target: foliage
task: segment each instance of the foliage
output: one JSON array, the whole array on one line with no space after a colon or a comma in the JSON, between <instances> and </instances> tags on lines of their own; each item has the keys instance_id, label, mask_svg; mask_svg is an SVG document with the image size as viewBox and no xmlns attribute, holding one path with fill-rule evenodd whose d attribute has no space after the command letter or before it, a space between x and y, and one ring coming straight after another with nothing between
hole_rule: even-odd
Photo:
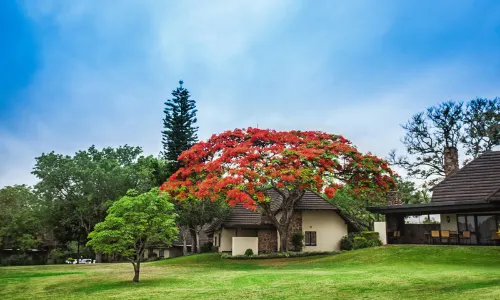
<instances>
[{"instance_id":1,"label":"foliage","mask_svg":"<svg viewBox=\"0 0 500 300\"><path fill-rule=\"evenodd\" d=\"M304 252L297 252L286 252L270 253L254 255L240 255L233 256L225 253L221 255L221 258L226 259L242 260L253 259L262 259L285 258L290 258L305 257L314 256L333 255L340 254L342 251L326 251ZM247 249L250 250L252 249Z\"/></svg>"},{"instance_id":2,"label":"foliage","mask_svg":"<svg viewBox=\"0 0 500 300\"><path fill-rule=\"evenodd\" d=\"M254 254L252 249L250 247L249 249L245 249L247 250L245 251L244 256L253 256Z\"/></svg>"},{"instance_id":3,"label":"foliage","mask_svg":"<svg viewBox=\"0 0 500 300\"><path fill-rule=\"evenodd\" d=\"M389 154L389 160L391 164L404 168L410 177L428 180L427 184L434 185L445 176L443 152L447 148L465 149L467 154L474 158L500 144L500 98L490 99L477 98L466 103L449 101L429 108L424 112L417 113L402 127L405 131L405 135L402 141L408 155L398 156L394 150Z\"/></svg>"},{"instance_id":4,"label":"foliage","mask_svg":"<svg viewBox=\"0 0 500 300\"><path fill-rule=\"evenodd\" d=\"M396 176L395 179L398 188L397 189L401 196L401 199L404 204L420 204L429 203L431 198L429 190L424 187L422 188L418 188L415 182L408 180L398 176Z\"/></svg>"},{"instance_id":5,"label":"foliage","mask_svg":"<svg viewBox=\"0 0 500 300\"><path fill-rule=\"evenodd\" d=\"M242 130L238 129L214 135L207 142L200 142L181 154L179 158L185 166L178 170L161 188L166 191L177 201L185 201L192 198L216 200L222 198L231 205L239 203L250 209L260 208L277 228L280 234L282 252L287 250L289 230L295 207L307 189L325 194L332 199L337 191L345 184L351 185L350 192L367 197L382 194L394 187L392 172L385 161L370 154L362 154L347 140L341 136L314 131L296 131L284 132L249 128ZM275 210L271 210L270 199L265 190L270 188L282 198L279 209L282 214L278 221Z\"/></svg>"},{"instance_id":6,"label":"foliage","mask_svg":"<svg viewBox=\"0 0 500 300\"><path fill-rule=\"evenodd\" d=\"M175 217L173 204L168 201L168 196L164 193L160 193L159 189L155 188L146 193L140 194L133 190L129 191L126 196L117 201L109 208L108 213L104 221L96 225L94 231L89 234L89 240L88 244L98 251L108 254L118 254L127 259L133 264L135 273L133 282L139 282L140 263L145 250L157 243L161 243L169 245L177 238L178 231L175 222Z\"/></svg>"},{"instance_id":7,"label":"foliage","mask_svg":"<svg viewBox=\"0 0 500 300\"><path fill-rule=\"evenodd\" d=\"M216 252L216 251L212 243L206 243L202 245L201 244L200 251L201 253L205 253Z\"/></svg>"},{"instance_id":8,"label":"foliage","mask_svg":"<svg viewBox=\"0 0 500 300\"><path fill-rule=\"evenodd\" d=\"M379 195L372 197L363 197L351 192L352 187L346 186L343 188L338 190L334 198L327 200L341 210L344 214L348 215L353 222L359 228L370 229L372 222L376 220L377 215L372 213L366 209L369 206L380 206L386 204L385 195Z\"/></svg>"},{"instance_id":9,"label":"foliage","mask_svg":"<svg viewBox=\"0 0 500 300\"><path fill-rule=\"evenodd\" d=\"M364 231L357 233L351 233L341 239L341 250L353 250L372 247L380 246L383 244L380 240L378 232L368 231Z\"/></svg>"},{"instance_id":10,"label":"foliage","mask_svg":"<svg viewBox=\"0 0 500 300\"><path fill-rule=\"evenodd\" d=\"M41 227L40 216L41 204L39 199L30 187L23 185L16 185L14 186L8 186L0 189L0 247L4 241L8 242L10 248L24 250L37 248L41 241L43 231Z\"/></svg>"},{"instance_id":11,"label":"foliage","mask_svg":"<svg viewBox=\"0 0 500 300\"><path fill-rule=\"evenodd\" d=\"M37 157L33 173L40 181L36 186L36 190L42 197L45 209L43 213L45 222L53 231L57 239L61 242L83 239L93 230L95 224L103 220L110 205L125 194L130 189L136 189L142 193L156 186L157 180L154 173L155 158L141 156L142 148L127 146L115 148L110 147L99 150L92 146L87 150L79 151L73 156L57 154L53 152Z\"/></svg>"},{"instance_id":12,"label":"foliage","mask_svg":"<svg viewBox=\"0 0 500 300\"><path fill-rule=\"evenodd\" d=\"M198 127L193 126L197 122L196 115L196 105L195 100L189 99L190 97L189 91L183 87L183 81L181 80L177 89L172 92L173 98L166 101L164 110L165 116L163 120L162 142L164 150L164 155L166 160L169 164L170 169L173 174L179 168L178 159L179 155L184 151L190 148L197 140L197 133Z\"/></svg>"},{"instance_id":13,"label":"foliage","mask_svg":"<svg viewBox=\"0 0 500 300\"><path fill-rule=\"evenodd\" d=\"M292 235L292 243L293 251L299 252L302 251L302 250L304 246L304 233L302 232L294 232Z\"/></svg>"},{"instance_id":14,"label":"foliage","mask_svg":"<svg viewBox=\"0 0 500 300\"><path fill-rule=\"evenodd\" d=\"M14 254L9 256L2 258L0 264L3 266L22 266L35 265L39 265L44 264L44 260L39 258L34 258L29 255L25 254Z\"/></svg>"},{"instance_id":15,"label":"foliage","mask_svg":"<svg viewBox=\"0 0 500 300\"><path fill-rule=\"evenodd\" d=\"M194 236L192 236L192 253L198 253L202 252L201 247L199 244L199 239L201 231L204 225L211 222L215 219L222 219L229 214L229 207L227 203L221 199L217 199L213 201L209 199L200 199L192 197L183 201L176 201L176 212L178 215L178 223L182 228L186 228L194 232Z\"/></svg>"}]
</instances>

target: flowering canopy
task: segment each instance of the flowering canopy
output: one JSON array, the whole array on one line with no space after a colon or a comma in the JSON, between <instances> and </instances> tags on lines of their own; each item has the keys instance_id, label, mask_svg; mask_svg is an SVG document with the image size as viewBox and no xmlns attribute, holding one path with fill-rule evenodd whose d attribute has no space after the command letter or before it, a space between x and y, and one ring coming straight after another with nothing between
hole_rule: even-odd
<instances>
[{"instance_id":1,"label":"flowering canopy","mask_svg":"<svg viewBox=\"0 0 500 300\"><path fill-rule=\"evenodd\" d=\"M385 161L370 154L362 154L343 136L314 131L280 131L249 128L247 129L237 129L212 136L208 141L199 142L178 157L183 166L160 188L179 201L192 197L214 200L223 197L231 205L242 202L246 208L256 209L259 204L268 203L269 199L264 192L268 188L292 191L301 191L310 190L326 194L329 198L333 198L337 190L347 183L353 192L362 195L371 195L384 193L393 187L392 172Z\"/></svg>"}]
</instances>

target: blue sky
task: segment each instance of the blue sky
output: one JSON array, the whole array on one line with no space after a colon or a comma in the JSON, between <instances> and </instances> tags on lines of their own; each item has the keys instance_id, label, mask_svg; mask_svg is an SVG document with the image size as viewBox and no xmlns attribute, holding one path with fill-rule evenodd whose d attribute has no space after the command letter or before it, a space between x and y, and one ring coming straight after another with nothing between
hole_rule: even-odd
<instances>
[{"instance_id":1,"label":"blue sky","mask_svg":"<svg viewBox=\"0 0 500 300\"><path fill-rule=\"evenodd\" d=\"M403 134L399 124L405 123L413 114L441 101L500 96L500 1L292 1L288 0L234 1L86 1L42 0L38 1L0 2L0 144L0 186L21 183L33 184L36 180L30 173L36 156L48 151L70 154L94 144L100 147L126 144L142 146L147 154L157 154L161 149L162 105L181 78L197 102L201 138L228 129L255 126L278 129L313 129L342 134L354 142L362 152L370 151L384 158L391 148L402 148L399 140Z\"/></svg>"}]
</instances>

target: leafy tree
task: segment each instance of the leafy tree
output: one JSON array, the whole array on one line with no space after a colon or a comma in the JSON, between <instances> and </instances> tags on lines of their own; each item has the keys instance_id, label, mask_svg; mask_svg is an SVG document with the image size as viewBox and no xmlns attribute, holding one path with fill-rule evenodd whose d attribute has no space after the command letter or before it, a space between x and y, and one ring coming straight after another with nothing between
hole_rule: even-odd
<instances>
[{"instance_id":1,"label":"leafy tree","mask_svg":"<svg viewBox=\"0 0 500 300\"><path fill-rule=\"evenodd\" d=\"M467 155L470 155L475 158L480 154L491 149L495 146L500 144L500 98L490 99L477 98L467 103L466 110L464 116L464 134L461 141L464 145Z\"/></svg>"},{"instance_id":2,"label":"leafy tree","mask_svg":"<svg viewBox=\"0 0 500 300\"><path fill-rule=\"evenodd\" d=\"M373 221L377 220L377 215L370 212L366 209L369 206L381 206L387 204L384 195L379 195L375 197L363 197L352 192L352 187L346 186L338 191L332 199L328 199L330 203L339 208L342 212L347 214L350 218L359 228L363 228L367 230L371 230Z\"/></svg>"},{"instance_id":3,"label":"leafy tree","mask_svg":"<svg viewBox=\"0 0 500 300\"><path fill-rule=\"evenodd\" d=\"M134 190L129 191L126 196L117 201L109 208L108 213L104 221L96 225L94 231L89 234L89 240L88 244L97 250L107 254L118 254L130 261L134 268L134 273L133 282L139 282L140 266L143 259L144 251L155 244L160 243L171 245L172 241L176 239L178 232L175 221L174 205L168 201L168 195L160 192L158 188L154 188L148 192L141 194Z\"/></svg>"},{"instance_id":4,"label":"leafy tree","mask_svg":"<svg viewBox=\"0 0 500 300\"><path fill-rule=\"evenodd\" d=\"M178 201L185 201L191 197L215 201L222 197L231 205L239 203L250 209L261 209L276 227L280 235L281 243L281 251L287 251L291 221L297 204L307 190L325 193L331 199L343 183L353 186L350 192L368 197L383 193L394 187L392 173L386 162L370 154L361 154L349 141L338 135L312 131L297 131L283 132L249 128L242 130L238 129L214 135L206 142L199 142L183 153L179 158L184 165L161 187ZM272 189L281 196L282 200L279 206L279 214L270 206L270 199L265 193L265 189Z\"/></svg>"},{"instance_id":5,"label":"leafy tree","mask_svg":"<svg viewBox=\"0 0 500 300\"><path fill-rule=\"evenodd\" d=\"M154 171L155 158L151 157L142 157L142 148L127 146L115 148L110 147L99 150L92 146L87 150L79 151L73 156L61 155L53 152L36 157L36 164L33 172L40 180L36 187L44 202L46 221L53 230L59 241L64 242L73 240L82 241L91 232L96 224L105 218L108 207L132 188L144 192L155 186L157 180ZM96 258L100 261L100 255Z\"/></svg>"},{"instance_id":6,"label":"leafy tree","mask_svg":"<svg viewBox=\"0 0 500 300\"><path fill-rule=\"evenodd\" d=\"M477 98L466 103L449 101L430 108L413 116L408 123L401 127L406 131L402 142L406 149L407 155L397 156L395 150L390 152L388 160L391 164L401 167L406 170L409 176L424 180L431 186L435 184L445 176L444 157L444 149L465 149L468 156L476 157L486 151L490 150L495 146L500 144L500 98L490 100Z\"/></svg>"},{"instance_id":7,"label":"leafy tree","mask_svg":"<svg viewBox=\"0 0 500 300\"><path fill-rule=\"evenodd\" d=\"M405 204L420 204L429 203L431 198L430 193L426 188L418 188L415 182L399 177L395 178L398 189L399 194L400 192L402 202Z\"/></svg>"},{"instance_id":8,"label":"leafy tree","mask_svg":"<svg viewBox=\"0 0 500 300\"><path fill-rule=\"evenodd\" d=\"M14 186L8 186L0 189L0 246L6 246L2 244L7 241L10 247L14 249L26 250L36 248L40 245L43 232L40 220L40 201L29 186L21 185L16 185Z\"/></svg>"},{"instance_id":9,"label":"leafy tree","mask_svg":"<svg viewBox=\"0 0 500 300\"><path fill-rule=\"evenodd\" d=\"M200 199L192 197L179 203L178 202L177 212L179 216L179 223L181 232L183 236L184 245L183 250L185 255L187 251L186 246L186 238L189 230L190 231L194 232L192 242L192 253L201 253L200 234L204 225L211 222L216 219L221 219L228 215L229 211L229 207L226 202L220 199L213 201L209 199Z\"/></svg>"},{"instance_id":10,"label":"leafy tree","mask_svg":"<svg viewBox=\"0 0 500 300\"><path fill-rule=\"evenodd\" d=\"M172 92L173 98L166 101L164 110L165 116L163 123L162 140L165 158L169 165L170 172L173 173L180 167L178 160L179 155L184 151L190 148L193 144L197 142L197 133L198 127L193 126L197 122L196 113L196 104L195 100L190 99L189 91L183 87L183 81L181 80L177 89Z\"/></svg>"}]
</instances>

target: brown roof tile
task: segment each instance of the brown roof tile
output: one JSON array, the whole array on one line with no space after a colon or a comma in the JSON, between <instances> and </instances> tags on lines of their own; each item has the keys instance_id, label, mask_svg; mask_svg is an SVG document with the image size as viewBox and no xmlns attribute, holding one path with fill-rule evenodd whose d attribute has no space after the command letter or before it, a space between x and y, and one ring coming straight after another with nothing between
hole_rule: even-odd
<instances>
[{"instance_id":1,"label":"brown roof tile","mask_svg":"<svg viewBox=\"0 0 500 300\"><path fill-rule=\"evenodd\" d=\"M431 202L460 201L500 201L500 196L499 192L500 184L500 151L490 151L483 154L458 171L458 172L444 180L433 188L433 193Z\"/></svg>"}]
</instances>

